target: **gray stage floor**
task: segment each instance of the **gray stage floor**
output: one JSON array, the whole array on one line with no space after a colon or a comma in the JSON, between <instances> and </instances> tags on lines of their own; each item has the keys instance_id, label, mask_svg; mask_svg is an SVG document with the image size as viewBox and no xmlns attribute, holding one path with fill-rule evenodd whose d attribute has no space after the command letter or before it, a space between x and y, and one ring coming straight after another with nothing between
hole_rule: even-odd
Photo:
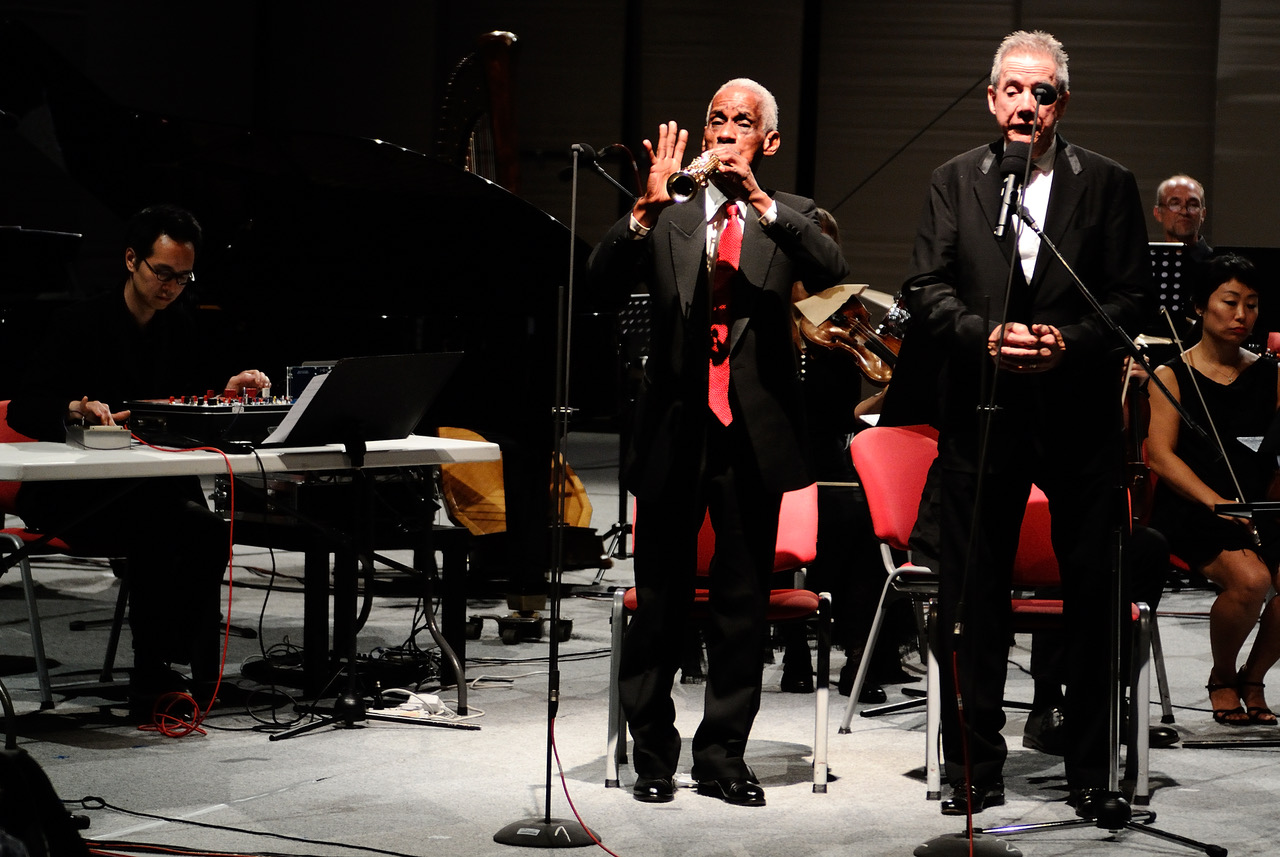
<instances>
[{"instance_id":1,"label":"gray stage floor","mask_svg":"<svg viewBox=\"0 0 1280 857\"><path fill-rule=\"evenodd\" d=\"M511 822L543 816L547 744L547 640L504 645L490 619L468 650L469 699L479 730L372 721L357 729L324 728L284 741L270 741L270 712L223 708L206 722L207 734L172 739L128 725L113 697L120 688L82 688L97 677L106 631L70 632L68 621L109 618L116 591L109 569L52 563L40 566L41 608L49 655L55 659L56 708L39 712L25 611L15 572L0 579L0 652L17 710L19 744L37 760L63 798L100 797L107 807L84 810L91 822L86 839L160 843L186 849L306 855L398 854L427 856L511 854L492 835ZM616 855L732 857L782 855L905 855L930 838L962 831L962 821L942 817L925 795L923 713L854 720L852 734L836 735L845 699L832 694L829 739L832 781L826 794L811 793L812 697L779 693L780 664L766 666L765 697L747 755L768 791L766 808L736 808L683 789L669 805L642 805L632 800L628 788L604 789L609 599L591 594L595 571L571 571L565 576L577 593L564 602L563 616L573 621L573 637L561 645L561 697L554 732L560 775L554 779L552 815L571 819L575 810ZM1181 747L1151 751L1155 827L1215 844L1235 855L1264 853L1280 842L1280 750L1267 748L1189 749ZM231 614L234 623L261 629L261 640L231 639L228 679L247 687L263 652L301 643L300 556L244 547L237 553ZM1280 729L1217 727L1207 712L1207 591L1168 592L1160 619L1178 727L1184 738L1280 739ZM1011 709L1006 730L1012 748L1006 772L1009 803L977 817L985 825L1069 819L1061 760L1020 747L1024 714ZM1194 850L1141 833L1084 827L1006 839L1028 855L1177 854ZM617 520L616 437L575 434L568 459L590 488L598 531ZM413 633L415 601L409 596L377 597L359 641L360 651L384 658ZM1025 638L1011 653L1008 698L1030 700ZM681 726L690 735L700 709L700 687L676 685ZM618 561L603 574L603 589L630 584L630 562ZM505 602L471 601L468 615L491 616L506 612ZM268 594L266 569L276 565L276 588ZM833 678L844 659L838 650L833 656ZM127 632L121 662L128 664ZM1272 700L1280 704L1280 678Z\"/></svg>"}]
</instances>

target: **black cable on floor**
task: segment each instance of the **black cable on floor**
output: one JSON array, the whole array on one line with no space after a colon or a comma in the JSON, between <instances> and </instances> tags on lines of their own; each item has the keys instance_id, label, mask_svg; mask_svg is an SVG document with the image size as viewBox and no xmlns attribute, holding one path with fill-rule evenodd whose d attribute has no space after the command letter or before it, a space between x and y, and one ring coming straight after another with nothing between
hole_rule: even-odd
<instances>
[{"instance_id":1,"label":"black cable on floor","mask_svg":"<svg viewBox=\"0 0 1280 857\"><path fill-rule=\"evenodd\" d=\"M266 837L305 844L342 848L363 852L387 855L391 857L416 857L405 853L334 841L320 840L208 823L131 810L116 806L97 796L86 796L77 801L64 801L71 804L78 803L85 810L105 809L131 816L216 830ZM90 847L113 848L131 850L156 849L154 845L120 842L90 842ZM172 846L166 849L168 853L208 853L215 854L228 852L196 852L189 847Z\"/></svg>"}]
</instances>

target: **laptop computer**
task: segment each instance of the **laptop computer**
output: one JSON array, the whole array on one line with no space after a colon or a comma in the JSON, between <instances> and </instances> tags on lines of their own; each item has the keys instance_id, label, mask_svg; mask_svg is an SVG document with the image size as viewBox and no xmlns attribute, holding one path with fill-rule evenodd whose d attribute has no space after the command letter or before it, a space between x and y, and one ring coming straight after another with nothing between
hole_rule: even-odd
<instances>
[{"instance_id":1,"label":"laptop computer","mask_svg":"<svg viewBox=\"0 0 1280 857\"><path fill-rule=\"evenodd\" d=\"M459 352L433 352L427 353L358 357L339 360L329 372L312 379L284 418L259 445L266 448L314 446L332 443L402 439L412 433L464 356Z\"/></svg>"}]
</instances>

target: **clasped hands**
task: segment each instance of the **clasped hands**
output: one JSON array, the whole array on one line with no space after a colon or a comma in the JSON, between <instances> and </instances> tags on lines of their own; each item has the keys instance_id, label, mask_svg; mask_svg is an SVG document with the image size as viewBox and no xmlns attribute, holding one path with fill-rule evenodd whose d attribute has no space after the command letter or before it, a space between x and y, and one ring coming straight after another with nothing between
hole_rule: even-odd
<instances>
[{"instance_id":1,"label":"clasped hands","mask_svg":"<svg viewBox=\"0 0 1280 857\"><path fill-rule=\"evenodd\" d=\"M1021 374L1031 374L1044 372L1056 367L1064 355L1066 346L1060 331L1051 325L1037 323L1029 326L1018 322L1011 322L995 328L988 337L987 350L997 368Z\"/></svg>"}]
</instances>

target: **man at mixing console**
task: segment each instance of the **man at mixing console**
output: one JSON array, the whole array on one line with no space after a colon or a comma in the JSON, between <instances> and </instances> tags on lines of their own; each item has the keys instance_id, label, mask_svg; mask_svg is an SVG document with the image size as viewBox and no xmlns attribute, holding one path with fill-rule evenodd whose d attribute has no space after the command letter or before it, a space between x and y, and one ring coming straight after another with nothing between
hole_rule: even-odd
<instances>
[{"instance_id":1,"label":"man at mixing console","mask_svg":"<svg viewBox=\"0 0 1280 857\"><path fill-rule=\"evenodd\" d=\"M111 425L129 418L129 411L116 409L123 401L204 391L215 377L210 349L201 347L193 318L180 298L195 277L193 270L203 235L193 215L176 206L158 205L141 210L126 225L124 246L125 284L62 312L32 358L32 368L13 381L17 388L7 411L11 428L40 440L62 442L69 424ZM229 535L226 524L210 510L195 476L140 479L121 500L93 509L125 488L125 481L25 482L18 493L18 510L27 526L62 538L78 551L127 558L134 660L129 702L134 713L146 716L160 694L189 688L170 664L189 664L197 701L207 702L219 675L220 585L228 560ZM260 370L246 370L228 378L223 389L269 388L270 380ZM69 527L64 523L87 511L90 517Z\"/></svg>"}]
</instances>

